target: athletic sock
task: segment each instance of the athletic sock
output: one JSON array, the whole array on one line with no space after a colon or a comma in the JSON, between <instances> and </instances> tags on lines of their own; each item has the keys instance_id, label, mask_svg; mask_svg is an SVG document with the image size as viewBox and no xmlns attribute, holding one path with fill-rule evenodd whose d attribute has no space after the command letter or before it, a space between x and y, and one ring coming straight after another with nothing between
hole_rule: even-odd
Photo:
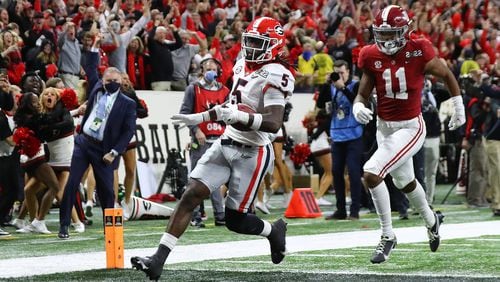
<instances>
[{"instance_id":1,"label":"athletic sock","mask_svg":"<svg viewBox=\"0 0 500 282\"><path fill-rule=\"evenodd\" d=\"M174 236L168 233L164 233L160 241L160 244L155 255L156 256L164 263L172 249L174 248L178 239Z\"/></svg>"},{"instance_id":2,"label":"athletic sock","mask_svg":"<svg viewBox=\"0 0 500 282\"><path fill-rule=\"evenodd\" d=\"M272 229L272 225L267 221L266 220L262 220L264 224L264 226L262 232L260 234L261 236L268 237L271 233Z\"/></svg>"},{"instance_id":3,"label":"athletic sock","mask_svg":"<svg viewBox=\"0 0 500 282\"><path fill-rule=\"evenodd\" d=\"M388 190L384 181L383 180L380 184L375 187L370 189L371 194L376 211L379 217L380 223L382 230L382 235L392 238L394 237L394 233L392 227L392 219L391 214L390 199L389 195Z\"/></svg>"},{"instance_id":4,"label":"athletic sock","mask_svg":"<svg viewBox=\"0 0 500 282\"><path fill-rule=\"evenodd\" d=\"M425 191L419 182L415 180L416 184L416 188L411 192L406 194L410 202L417 210L423 219L425 223L428 228L432 227L435 223L435 218L434 213L431 209L426 199Z\"/></svg>"}]
</instances>

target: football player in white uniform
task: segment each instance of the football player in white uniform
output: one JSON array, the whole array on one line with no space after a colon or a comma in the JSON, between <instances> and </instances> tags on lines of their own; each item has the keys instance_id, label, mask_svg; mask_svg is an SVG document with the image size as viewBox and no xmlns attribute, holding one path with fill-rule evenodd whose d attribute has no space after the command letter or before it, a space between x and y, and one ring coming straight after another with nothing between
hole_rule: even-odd
<instances>
[{"instance_id":1,"label":"football player in white uniform","mask_svg":"<svg viewBox=\"0 0 500 282\"><path fill-rule=\"evenodd\" d=\"M281 218L272 224L248 212L256 196L258 188L266 173L272 171L274 158L271 137L281 128L286 97L292 94L294 86L294 77L281 58L285 41L283 28L277 20L264 16L253 21L242 35L242 46L243 58L237 61L233 69L234 74L232 91L226 104L201 113L191 114L178 114L171 117L175 122L193 125L210 120L223 121L228 125L224 133L201 158L191 174L187 188L169 221L168 225L155 254L149 257L131 257L131 263L136 269L144 271L150 279L158 279L162 272L164 263L177 241L190 223L192 211L205 199L209 197L210 193L225 183L229 189L226 201L226 227L236 233L258 235L268 238L270 243L272 263L278 264L283 260L286 250L285 246L286 224Z\"/></svg>"}]
</instances>

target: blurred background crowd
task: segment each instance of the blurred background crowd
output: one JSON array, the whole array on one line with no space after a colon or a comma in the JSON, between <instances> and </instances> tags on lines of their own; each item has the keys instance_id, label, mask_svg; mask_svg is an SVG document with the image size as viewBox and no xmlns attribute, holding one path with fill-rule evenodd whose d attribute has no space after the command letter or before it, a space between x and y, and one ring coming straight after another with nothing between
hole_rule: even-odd
<instances>
[{"instance_id":1,"label":"blurred background crowd","mask_svg":"<svg viewBox=\"0 0 500 282\"><path fill-rule=\"evenodd\" d=\"M453 71L460 83L468 116L467 125L457 133L446 131L447 117L451 115L450 105L445 104L449 94L440 82L428 76L423 95L424 114L438 112L439 157L446 156L450 162L448 172L437 173L451 182L458 178L456 174L461 149L467 150L470 158L469 181L476 181L470 186L481 190L480 195L467 200L471 206L485 206L489 200L487 171L499 172L498 163L493 167L487 165L487 154L481 144L483 139L500 140L498 116L500 60L499 47L500 2L496 0L475 0L467 1L445 0L401 0L397 1L383 0L366 1L348 0L255 0L251 1L235 0L29 0L8 0L0 2L0 91L14 95L18 104L23 94L28 92L40 95L47 86L63 89L70 88L77 92L79 103L86 101L87 91L86 85L94 85L107 67L115 67L128 76L130 87L136 90L184 91L189 84L199 79L201 73L200 62L208 57L220 61L222 70L217 79L231 89L232 66L240 55L241 33L254 18L268 16L279 20L285 29L287 59L296 72L295 92L309 94L322 104L321 89L331 95L328 89L336 80L333 75L336 62L341 62L350 79L359 79L361 74L357 66L358 54L362 47L373 42L372 24L375 16L381 9L390 4L400 5L407 10L412 22L412 37L422 37L431 41L439 57ZM319 105L307 118L317 121L314 126L307 124L311 142L320 135L315 128L329 127L329 119ZM22 189L16 199L23 200ZM326 181L331 188L331 174Z\"/></svg>"}]
</instances>

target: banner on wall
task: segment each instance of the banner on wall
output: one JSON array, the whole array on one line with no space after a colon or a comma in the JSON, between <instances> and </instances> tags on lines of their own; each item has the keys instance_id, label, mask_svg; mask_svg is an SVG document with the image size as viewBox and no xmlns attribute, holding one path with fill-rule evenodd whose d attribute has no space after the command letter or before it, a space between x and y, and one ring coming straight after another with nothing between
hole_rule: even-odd
<instances>
[{"instance_id":1,"label":"banner on wall","mask_svg":"<svg viewBox=\"0 0 500 282\"><path fill-rule=\"evenodd\" d=\"M150 115L146 118L137 120L136 136L137 144L136 154L137 160L146 163L148 166L141 166L141 170L150 169L159 183L166 166L168 154L168 150L173 148L177 149L179 147L183 153L190 141L189 131L187 127L180 127L178 139L170 118L173 115L179 112L182 102L184 96L184 92L146 91L137 91L137 95L146 102ZM311 94L294 94L290 101L294 105L289 120L286 124L287 132L298 142L305 142L307 139L305 130L302 126L301 121L307 112L314 108L314 102ZM142 173L140 171L138 177L140 178Z\"/></svg>"}]
</instances>

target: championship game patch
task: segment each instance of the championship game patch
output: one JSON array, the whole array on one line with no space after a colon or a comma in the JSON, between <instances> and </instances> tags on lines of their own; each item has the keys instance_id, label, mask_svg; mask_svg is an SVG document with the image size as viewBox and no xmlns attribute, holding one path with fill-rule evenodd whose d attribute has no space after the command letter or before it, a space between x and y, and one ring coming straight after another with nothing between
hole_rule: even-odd
<instances>
[{"instance_id":1,"label":"championship game patch","mask_svg":"<svg viewBox=\"0 0 500 282\"><path fill-rule=\"evenodd\" d=\"M238 74L242 71L242 67L240 66L235 69L235 74Z\"/></svg>"}]
</instances>

